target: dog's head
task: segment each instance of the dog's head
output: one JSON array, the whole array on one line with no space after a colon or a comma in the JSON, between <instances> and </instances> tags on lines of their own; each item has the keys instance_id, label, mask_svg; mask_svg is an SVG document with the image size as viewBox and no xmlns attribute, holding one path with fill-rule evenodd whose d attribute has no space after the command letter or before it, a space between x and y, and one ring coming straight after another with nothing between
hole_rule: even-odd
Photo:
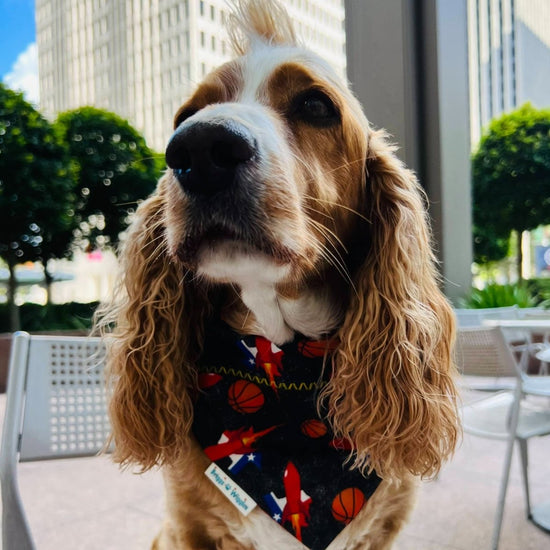
<instances>
[{"instance_id":1,"label":"dog's head","mask_svg":"<svg viewBox=\"0 0 550 550\"><path fill-rule=\"evenodd\" d=\"M350 255L361 224L365 225L365 167L369 134L368 125L359 105L345 84L323 60L297 43L288 16L275 3L250 2L234 20L233 44L239 55L207 76L191 97L176 114L174 131L166 150L168 170L164 183L168 206L166 210L166 234L169 253L195 275L211 282L236 284L241 290L241 295L265 335L279 344L293 337L294 330L315 338L335 328L341 323L343 294L351 287ZM283 300L303 296L312 287L316 288L317 298L309 298L312 320L295 317L296 305ZM274 320L274 314L254 307L260 293L265 301L270 292L279 298L280 320ZM328 280L332 289L338 286L338 298L328 295Z\"/></svg>"},{"instance_id":2,"label":"dog's head","mask_svg":"<svg viewBox=\"0 0 550 550\"><path fill-rule=\"evenodd\" d=\"M141 206L124 251L126 300L116 308L119 328L111 354L111 371L118 376L111 408L119 460L135 460L147 467L181 455L192 418L192 391L196 384L193 363L200 350L203 318L211 313L217 299L244 312L243 320L257 316L256 328L279 343L290 339L296 330L311 337L337 330L340 344L333 357L333 377L321 396L328 408L328 418L337 434L352 441L354 465L364 469L375 468L380 475L434 474L454 446L457 435L455 395L451 357L453 324L451 310L439 290L422 192L413 174L403 167L382 131L372 130L351 92L322 59L297 44L288 15L274 2L241 1L233 18L233 44L238 57L209 74L175 116L175 129L166 149L168 169L155 194ZM258 298L266 289L273 294Z\"/></svg>"},{"instance_id":3,"label":"dog's head","mask_svg":"<svg viewBox=\"0 0 550 550\"><path fill-rule=\"evenodd\" d=\"M194 272L216 281L233 282L235 265L255 259L265 264L275 283L298 283L316 268L322 268L327 259L326 250L339 251L341 245L336 239L348 241L355 219L352 213L362 202L367 124L355 99L325 63L314 54L297 46L289 27L280 36L265 12L265 3L256 3L253 22L258 26L249 31L248 46L241 50L241 55L209 74L175 116L175 131L167 147L166 158L169 169L166 183L169 200L167 236L170 253Z\"/></svg>"}]
</instances>

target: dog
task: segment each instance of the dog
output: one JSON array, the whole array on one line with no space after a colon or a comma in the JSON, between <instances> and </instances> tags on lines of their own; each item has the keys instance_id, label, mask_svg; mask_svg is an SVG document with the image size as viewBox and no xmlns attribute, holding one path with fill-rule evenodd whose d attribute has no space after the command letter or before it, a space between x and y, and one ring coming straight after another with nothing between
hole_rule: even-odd
<instances>
[{"instance_id":1,"label":"dog","mask_svg":"<svg viewBox=\"0 0 550 550\"><path fill-rule=\"evenodd\" d=\"M230 31L235 58L207 75L175 116L174 132L166 148L167 169L154 194L139 206L121 254L122 278L118 298L102 312L101 326L116 327L106 334L114 459L121 464L163 468L168 515L152 547L159 550L389 549L410 514L418 479L434 477L453 451L460 433L452 352L454 325L452 310L440 290L423 192L413 173L400 162L384 130L371 128L351 90L324 60L298 43L290 18L277 0L235 2Z\"/></svg>"}]
</instances>

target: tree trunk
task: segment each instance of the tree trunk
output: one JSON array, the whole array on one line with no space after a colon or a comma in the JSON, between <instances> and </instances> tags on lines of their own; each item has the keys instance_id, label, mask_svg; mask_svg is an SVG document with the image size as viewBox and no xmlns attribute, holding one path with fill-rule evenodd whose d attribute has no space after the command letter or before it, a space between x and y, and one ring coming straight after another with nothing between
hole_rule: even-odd
<instances>
[{"instance_id":1,"label":"tree trunk","mask_svg":"<svg viewBox=\"0 0 550 550\"><path fill-rule=\"evenodd\" d=\"M10 322L10 330L13 332L21 329L21 325L19 308L15 301L15 297L17 285L15 274L15 263L8 261L9 272L9 276L7 292L7 298L9 310Z\"/></svg>"},{"instance_id":2,"label":"tree trunk","mask_svg":"<svg viewBox=\"0 0 550 550\"><path fill-rule=\"evenodd\" d=\"M46 294L46 303L49 304L51 299L51 286L53 282L53 276L51 275L46 267L44 267L45 284Z\"/></svg>"},{"instance_id":3,"label":"tree trunk","mask_svg":"<svg viewBox=\"0 0 550 550\"><path fill-rule=\"evenodd\" d=\"M523 282L523 261L522 240L523 232L517 229L517 266L518 282L521 283Z\"/></svg>"}]
</instances>

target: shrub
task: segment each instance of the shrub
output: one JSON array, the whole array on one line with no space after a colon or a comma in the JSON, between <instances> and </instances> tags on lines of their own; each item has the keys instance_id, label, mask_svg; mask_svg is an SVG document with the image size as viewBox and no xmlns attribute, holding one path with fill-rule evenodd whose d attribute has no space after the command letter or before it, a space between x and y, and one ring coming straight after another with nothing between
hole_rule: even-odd
<instances>
[{"instance_id":1,"label":"shrub","mask_svg":"<svg viewBox=\"0 0 550 550\"><path fill-rule=\"evenodd\" d=\"M460 302L461 307L476 309L512 306L516 305L521 308L533 307L537 305L538 301L528 287L524 285L511 284L503 285L492 283L482 289L472 288L468 296Z\"/></svg>"},{"instance_id":2,"label":"shrub","mask_svg":"<svg viewBox=\"0 0 550 550\"><path fill-rule=\"evenodd\" d=\"M530 292L535 298L538 304L546 307L550 307L550 278L538 278L534 279L526 280L526 285Z\"/></svg>"},{"instance_id":3,"label":"shrub","mask_svg":"<svg viewBox=\"0 0 550 550\"><path fill-rule=\"evenodd\" d=\"M97 302L87 303L80 303L72 302L63 304L49 304L44 306L30 303L26 303L20 306L21 322L21 329L30 332L61 331L88 331L91 327L93 314L98 304ZM10 332L10 327L8 309L6 304L0 305L0 332Z\"/></svg>"}]
</instances>

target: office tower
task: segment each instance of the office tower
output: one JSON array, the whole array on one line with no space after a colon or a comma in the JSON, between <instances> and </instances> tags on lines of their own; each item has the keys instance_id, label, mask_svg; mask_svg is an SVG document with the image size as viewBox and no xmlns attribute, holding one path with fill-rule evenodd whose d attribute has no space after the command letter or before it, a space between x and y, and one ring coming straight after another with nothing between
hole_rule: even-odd
<instances>
[{"instance_id":1,"label":"office tower","mask_svg":"<svg viewBox=\"0 0 550 550\"><path fill-rule=\"evenodd\" d=\"M471 137L473 147L477 145L483 128L492 119L529 101L539 108L550 107L550 2L546 0L468 0L470 75Z\"/></svg>"},{"instance_id":2,"label":"office tower","mask_svg":"<svg viewBox=\"0 0 550 550\"><path fill-rule=\"evenodd\" d=\"M149 145L162 152L171 133L174 114L195 86L207 72L229 58L231 54L224 27L227 9L226 0L36 0L36 23L39 58L40 108L45 115L52 118L59 112L85 105L92 105L112 111L129 120L146 138ZM305 43L331 62L341 74L345 74L344 0L284 0L285 4L295 23L298 33Z\"/></svg>"}]
</instances>

